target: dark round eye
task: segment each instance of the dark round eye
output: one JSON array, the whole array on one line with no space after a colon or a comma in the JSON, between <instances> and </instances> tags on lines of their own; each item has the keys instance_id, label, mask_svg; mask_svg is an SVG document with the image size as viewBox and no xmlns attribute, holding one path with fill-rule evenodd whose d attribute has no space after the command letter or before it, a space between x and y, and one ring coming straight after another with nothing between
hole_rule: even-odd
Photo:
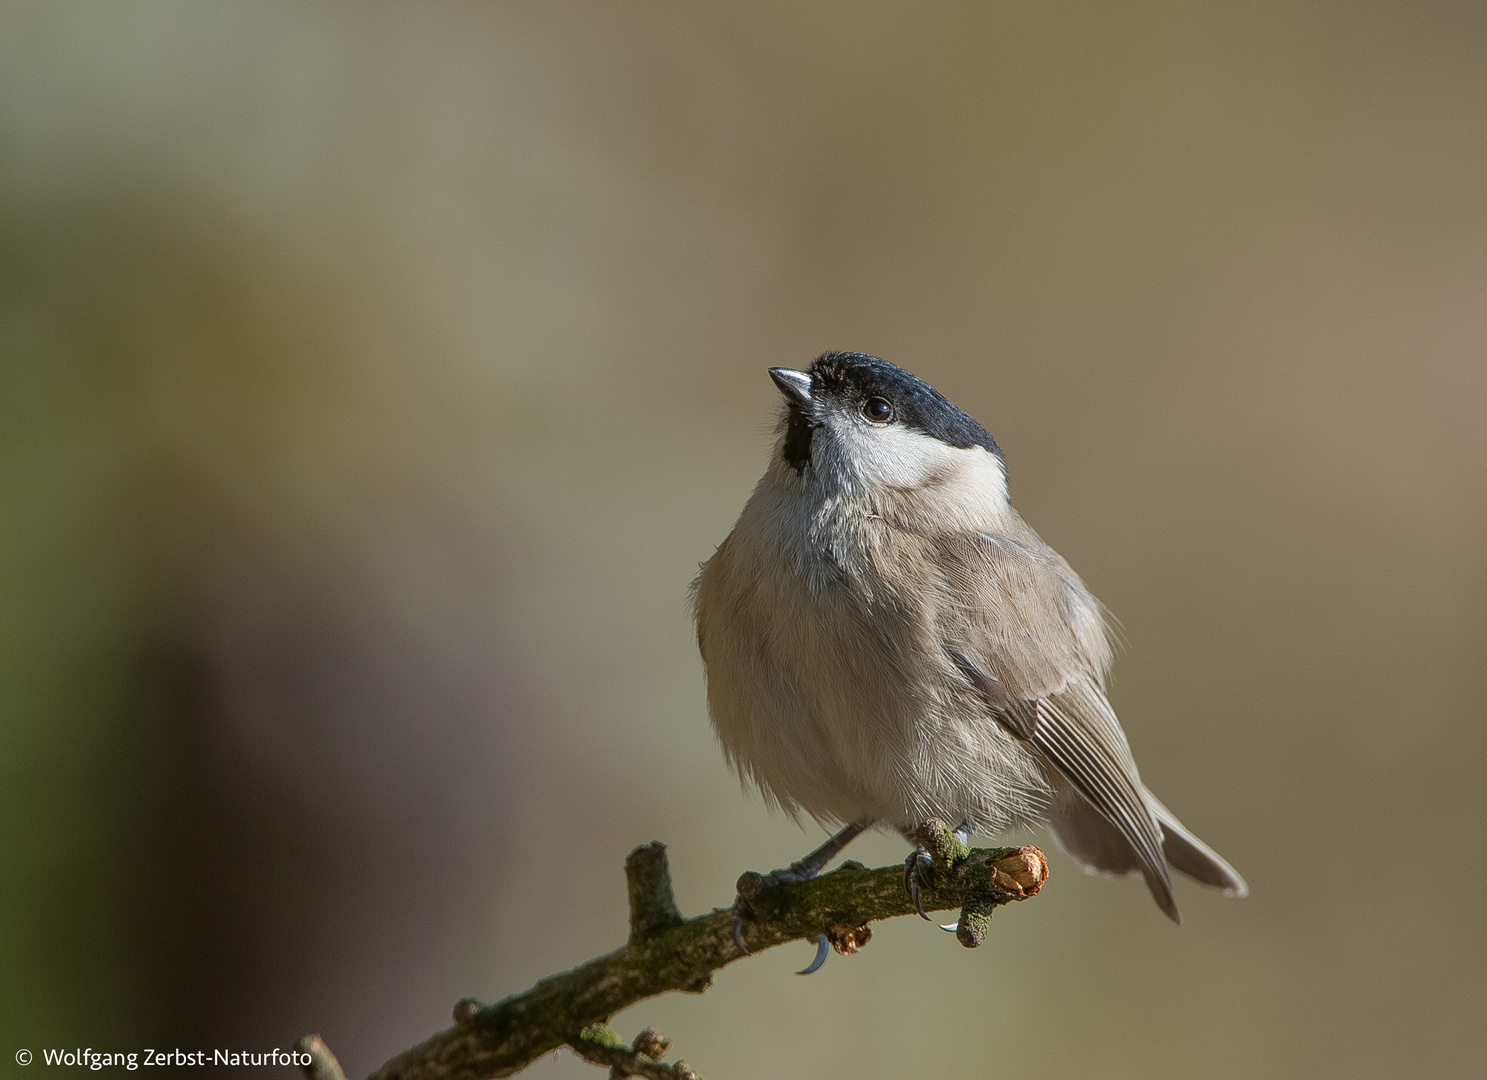
<instances>
[{"instance_id":1,"label":"dark round eye","mask_svg":"<svg viewBox=\"0 0 1487 1080\"><path fill-rule=\"evenodd\" d=\"M864 405L862 411L864 416L869 420L876 423L885 424L891 422L894 417L894 409L890 402L880 397L872 397Z\"/></svg>"}]
</instances>

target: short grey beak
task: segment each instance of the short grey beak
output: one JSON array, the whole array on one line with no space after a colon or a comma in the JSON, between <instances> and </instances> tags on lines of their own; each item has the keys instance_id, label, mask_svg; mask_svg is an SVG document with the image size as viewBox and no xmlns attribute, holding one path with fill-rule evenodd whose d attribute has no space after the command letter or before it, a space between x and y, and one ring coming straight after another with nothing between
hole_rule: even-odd
<instances>
[{"instance_id":1,"label":"short grey beak","mask_svg":"<svg viewBox=\"0 0 1487 1080\"><path fill-rule=\"evenodd\" d=\"M804 409L808 409L812 406L811 389L811 376L805 372L782 367L770 368L769 373L778 388L788 401Z\"/></svg>"}]
</instances>

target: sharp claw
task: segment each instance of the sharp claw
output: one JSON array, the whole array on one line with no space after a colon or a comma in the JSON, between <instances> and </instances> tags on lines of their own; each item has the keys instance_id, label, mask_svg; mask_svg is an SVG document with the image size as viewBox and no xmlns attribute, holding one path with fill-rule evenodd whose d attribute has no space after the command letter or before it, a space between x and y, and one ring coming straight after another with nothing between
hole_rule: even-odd
<instances>
[{"instance_id":1,"label":"sharp claw","mask_svg":"<svg viewBox=\"0 0 1487 1080\"><path fill-rule=\"evenodd\" d=\"M940 924L940 928L945 931L953 933L957 932L959 927L959 921L955 923L949 924Z\"/></svg>"},{"instance_id":2,"label":"sharp claw","mask_svg":"<svg viewBox=\"0 0 1487 1080\"><path fill-rule=\"evenodd\" d=\"M934 922L926 912L922 904L921 895L921 876L930 861L929 853L921 847L911 852L905 863L905 886L910 895L917 913L926 921Z\"/></svg>"},{"instance_id":3,"label":"sharp claw","mask_svg":"<svg viewBox=\"0 0 1487 1080\"><path fill-rule=\"evenodd\" d=\"M815 972L823 966L829 956L830 948L829 941L826 934L822 933L811 939L817 946L817 953L811 964L806 968L797 972L798 975L808 975Z\"/></svg>"}]
</instances>

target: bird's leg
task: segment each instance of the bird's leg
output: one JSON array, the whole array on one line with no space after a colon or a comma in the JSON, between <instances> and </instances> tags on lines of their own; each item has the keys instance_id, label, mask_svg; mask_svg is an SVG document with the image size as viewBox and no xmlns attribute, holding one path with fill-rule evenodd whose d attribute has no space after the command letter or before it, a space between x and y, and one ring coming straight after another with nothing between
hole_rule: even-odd
<instances>
[{"instance_id":1,"label":"bird's leg","mask_svg":"<svg viewBox=\"0 0 1487 1080\"><path fill-rule=\"evenodd\" d=\"M906 830L903 835L914 847L905 861L904 881L917 913L927 921L934 921L924 910L921 899L921 891L932 883L933 867L931 853L918 841L913 830ZM976 823L967 818L953 831L954 838L961 844L966 844L976 828ZM940 927L953 932L957 927L953 925Z\"/></svg>"},{"instance_id":2,"label":"bird's leg","mask_svg":"<svg viewBox=\"0 0 1487 1080\"><path fill-rule=\"evenodd\" d=\"M852 841L871 826L871 821L862 821L849 824L808 855L784 868L763 876L764 886L808 880L817 876L826 865ZM741 893L736 899L733 910L732 936L740 951L746 955L749 951L743 941L744 921L751 919L754 913L748 902ZM828 945L824 934L814 939L819 950L814 962L799 974L810 974L824 963Z\"/></svg>"},{"instance_id":3,"label":"bird's leg","mask_svg":"<svg viewBox=\"0 0 1487 1080\"><path fill-rule=\"evenodd\" d=\"M816 877L826 865L850 843L870 827L871 822L857 822L848 825L804 858L791 864L786 870L773 872L770 876L779 875L778 881L803 881Z\"/></svg>"}]
</instances>

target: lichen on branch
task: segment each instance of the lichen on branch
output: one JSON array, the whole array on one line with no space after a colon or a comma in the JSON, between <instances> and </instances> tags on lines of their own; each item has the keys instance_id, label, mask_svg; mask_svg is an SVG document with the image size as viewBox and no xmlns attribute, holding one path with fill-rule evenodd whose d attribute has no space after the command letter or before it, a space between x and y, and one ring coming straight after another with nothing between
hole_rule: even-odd
<instances>
[{"instance_id":1,"label":"lichen on branch","mask_svg":"<svg viewBox=\"0 0 1487 1080\"><path fill-rule=\"evenodd\" d=\"M612 1076L696 1080L697 1075L683 1061L664 1066L665 1040L648 1028L628 1047L606 1024L614 1014L641 1000L669 991L701 993L711 985L713 972L743 957L732 937L732 907L685 919L675 905L664 846L658 842L638 847L626 860L630 913L630 938L622 948L542 981L524 993L488 1005L466 998L454 1008L455 1026L388 1061L371 1080L486 1080L509 1076L565 1044L587 1060L610 1067ZM901 865L870 869L850 860L836 870L802 882L774 882L753 871L740 876L737 889L753 913L742 931L749 953L824 934L838 953L855 953L871 938L871 922L914 913ZM969 949L982 943L995 907L1037 894L1047 876L1047 861L1035 847L970 849L942 822L933 820L920 828L917 838L932 854L932 879L920 895L926 911L961 909L957 937ZM309 1080L343 1080L334 1056L316 1036L312 1064L304 1069Z\"/></svg>"}]
</instances>

